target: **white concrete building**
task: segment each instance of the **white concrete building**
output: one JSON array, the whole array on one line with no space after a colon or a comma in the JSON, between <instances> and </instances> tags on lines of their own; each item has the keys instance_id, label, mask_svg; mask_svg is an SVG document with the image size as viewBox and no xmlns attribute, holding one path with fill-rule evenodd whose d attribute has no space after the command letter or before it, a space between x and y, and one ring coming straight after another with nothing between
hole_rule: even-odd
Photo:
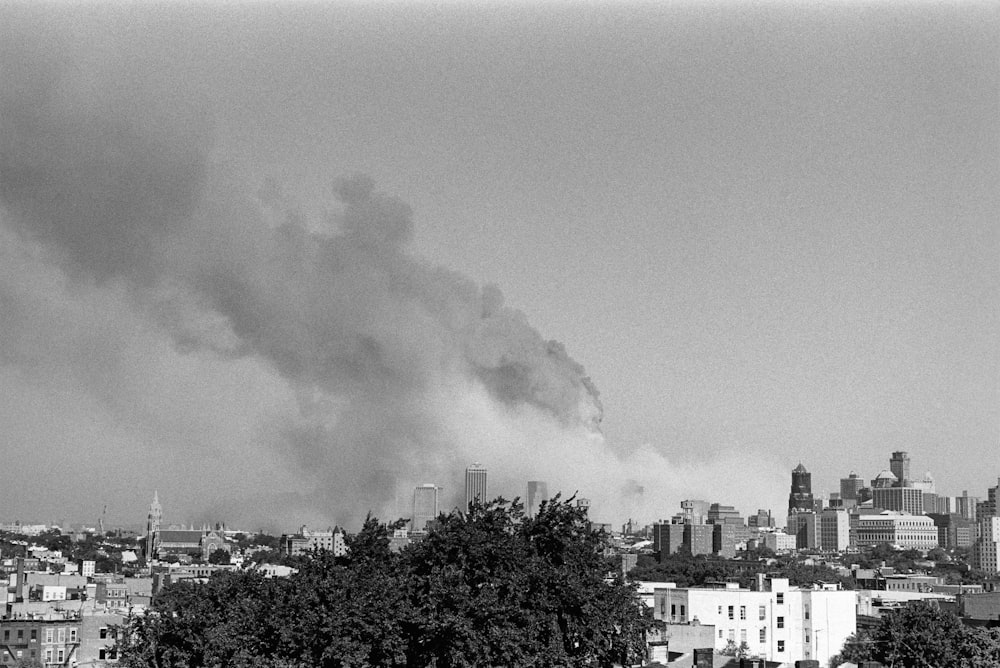
<instances>
[{"instance_id":1,"label":"white concrete building","mask_svg":"<svg viewBox=\"0 0 1000 668\"><path fill-rule=\"evenodd\" d=\"M796 550L796 536L781 532L769 532L762 534L763 545L776 553L790 552Z\"/></svg>"},{"instance_id":2,"label":"white concrete building","mask_svg":"<svg viewBox=\"0 0 1000 668\"><path fill-rule=\"evenodd\" d=\"M856 520L855 537L855 545L859 547L876 545L886 543L904 549L930 550L938 546L938 534L932 518L925 515L916 515L888 510L875 515L859 515Z\"/></svg>"},{"instance_id":3,"label":"white concrete building","mask_svg":"<svg viewBox=\"0 0 1000 668\"><path fill-rule=\"evenodd\" d=\"M820 519L820 549L839 552L848 549L850 542L850 517L846 510L842 508L837 509L829 508L823 510Z\"/></svg>"},{"instance_id":4,"label":"white concrete building","mask_svg":"<svg viewBox=\"0 0 1000 668\"><path fill-rule=\"evenodd\" d=\"M812 589L791 588L785 578L762 579L757 590L740 589L734 586L722 588L665 588L654 591L654 617L670 623L697 623L716 627L715 648L722 651L731 642L737 646L746 643L750 656L791 664L795 660L814 659L827 666L830 658L841 650L847 637L856 631L856 600L854 592L838 590L834 588Z\"/></svg>"}]
</instances>

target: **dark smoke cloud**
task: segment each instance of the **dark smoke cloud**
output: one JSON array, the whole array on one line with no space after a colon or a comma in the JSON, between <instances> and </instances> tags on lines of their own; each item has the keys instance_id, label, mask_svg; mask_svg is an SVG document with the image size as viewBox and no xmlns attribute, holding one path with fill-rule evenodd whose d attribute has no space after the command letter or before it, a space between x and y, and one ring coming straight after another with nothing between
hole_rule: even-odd
<instances>
[{"instance_id":1,"label":"dark smoke cloud","mask_svg":"<svg viewBox=\"0 0 1000 668\"><path fill-rule=\"evenodd\" d=\"M348 517L397 502L395 486L418 475L439 481L467 463L455 455L465 452L454 433L442 428L441 388L463 383L484 387L493 400L514 410L530 406L564 428L596 430L602 414L595 387L560 343L544 340L519 312L506 306L499 288L478 286L467 278L419 259L407 249L416 231L409 206L378 191L370 178L359 175L335 180L333 190L340 207L324 221L305 220L283 201L279 183L246 188L208 159L212 119L188 110L164 116L162 92L118 85L101 87L73 85L66 65L33 58L38 54L7 47L0 142L0 200L6 212L2 219L13 231L40 245L71 278L98 286L122 286L132 305L170 336L177 350L186 353L210 351L224 359L254 358L266 361L296 393L300 412L271 426L272 445L299 465L299 476L315 489L314 502ZM120 80L105 73L96 83Z\"/></svg>"}]
</instances>

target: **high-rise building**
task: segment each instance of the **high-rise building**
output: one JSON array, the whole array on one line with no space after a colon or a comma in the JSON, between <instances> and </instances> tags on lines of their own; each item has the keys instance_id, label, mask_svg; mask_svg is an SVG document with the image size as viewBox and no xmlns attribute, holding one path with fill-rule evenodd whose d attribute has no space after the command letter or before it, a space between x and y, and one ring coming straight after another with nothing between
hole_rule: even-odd
<instances>
[{"instance_id":1,"label":"high-rise building","mask_svg":"<svg viewBox=\"0 0 1000 668\"><path fill-rule=\"evenodd\" d=\"M848 512L843 509L827 508L820 515L820 542L819 547L824 550L841 552L847 549L850 543L850 520Z\"/></svg>"},{"instance_id":2,"label":"high-rise building","mask_svg":"<svg viewBox=\"0 0 1000 668\"><path fill-rule=\"evenodd\" d=\"M884 510L898 511L910 514L919 515L924 513L924 496L921 490L910 487L887 487L873 489L873 505Z\"/></svg>"},{"instance_id":3,"label":"high-rise building","mask_svg":"<svg viewBox=\"0 0 1000 668\"><path fill-rule=\"evenodd\" d=\"M967 490L963 490L962 496L955 498L955 512L964 518L974 522L977 520L977 511L980 501L980 497L969 496Z\"/></svg>"},{"instance_id":4,"label":"high-rise building","mask_svg":"<svg viewBox=\"0 0 1000 668\"><path fill-rule=\"evenodd\" d=\"M535 517L543 501L548 501L547 483L543 481L528 481L525 508L526 515L530 518Z\"/></svg>"},{"instance_id":5,"label":"high-rise building","mask_svg":"<svg viewBox=\"0 0 1000 668\"><path fill-rule=\"evenodd\" d=\"M1000 572L1000 516L981 516L978 523L978 532L979 536L972 550L972 567L993 574Z\"/></svg>"},{"instance_id":6,"label":"high-rise building","mask_svg":"<svg viewBox=\"0 0 1000 668\"><path fill-rule=\"evenodd\" d=\"M476 462L465 470L465 478L466 506L468 508L474 500L482 503L488 502L487 489L487 469Z\"/></svg>"},{"instance_id":7,"label":"high-rise building","mask_svg":"<svg viewBox=\"0 0 1000 668\"><path fill-rule=\"evenodd\" d=\"M860 490L865 487L864 481L856 472L851 471L848 477L840 479L840 498L842 499L844 507L849 508L856 506L860 503L859 494Z\"/></svg>"},{"instance_id":8,"label":"high-rise building","mask_svg":"<svg viewBox=\"0 0 1000 668\"><path fill-rule=\"evenodd\" d=\"M413 513L411 525L411 530L418 533L426 531L427 524L436 520L439 513L439 495L441 488L434 484L423 484L417 486L414 491L413 504Z\"/></svg>"},{"instance_id":9,"label":"high-rise building","mask_svg":"<svg viewBox=\"0 0 1000 668\"><path fill-rule=\"evenodd\" d=\"M1000 478L998 478L998 485L987 489L987 499L977 503L976 515L978 519L996 516L1000 516L1000 510L998 510L998 493L1000 493Z\"/></svg>"},{"instance_id":10,"label":"high-rise building","mask_svg":"<svg viewBox=\"0 0 1000 668\"><path fill-rule=\"evenodd\" d=\"M787 519L786 533L796 537L796 548L801 549L812 549L820 546L821 538L820 534L821 524L816 513L811 510L798 510L790 513Z\"/></svg>"},{"instance_id":11,"label":"high-rise building","mask_svg":"<svg viewBox=\"0 0 1000 668\"><path fill-rule=\"evenodd\" d=\"M910 459L906 451L894 451L890 459L890 471L894 474L898 481L898 486L907 487L910 483Z\"/></svg>"},{"instance_id":12,"label":"high-rise building","mask_svg":"<svg viewBox=\"0 0 1000 668\"><path fill-rule=\"evenodd\" d=\"M748 526L752 528L771 528L775 527L775 521L771 514L770 510L766 509L758 509L756 515L748 516Z\"/></svg>"},{"instance_id":13,"label":"high-rise building","mask_svg":"<svg viewBox=\"0 0 1000 668\"><path fill-rule=\"evenodd\" d=\"M147 519L145 546L145 558L147 562L155 556L156 539L162 520L162 507L158 499L158 491L154 491L154 498L150 506Z\"/></svg>"},{"instance_id":14,"label":"high-rise building","mask_svg":"<svg viewBox=\"0 0 1000 668\"><path fill-rule=\"evenodd\" d=\"M789 514L798 511L814 511L814 501L811 489L811 475L800 462L797 467L792 470L792 475L791 492L789 496Z\"/></svg>"}]
</instances>

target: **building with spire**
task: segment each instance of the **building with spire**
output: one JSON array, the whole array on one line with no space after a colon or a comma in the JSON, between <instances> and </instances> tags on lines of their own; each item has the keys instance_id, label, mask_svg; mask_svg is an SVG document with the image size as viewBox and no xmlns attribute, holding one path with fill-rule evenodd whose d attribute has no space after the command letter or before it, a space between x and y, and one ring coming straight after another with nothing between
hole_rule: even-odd
<instances>
[{"instance_id":1,"label":"building with spire","mask_svg":"<svg viewBox=\"0 0 1000 668\"><path fill-rule=\"evenodd\" d=\"M160 529L163 514L161 505L158 499L158 491L154 490L154 498L150 506L147 518L145 546L144 556L148 562L155 554L156 542Z\"/></svg>"}]
</instances>

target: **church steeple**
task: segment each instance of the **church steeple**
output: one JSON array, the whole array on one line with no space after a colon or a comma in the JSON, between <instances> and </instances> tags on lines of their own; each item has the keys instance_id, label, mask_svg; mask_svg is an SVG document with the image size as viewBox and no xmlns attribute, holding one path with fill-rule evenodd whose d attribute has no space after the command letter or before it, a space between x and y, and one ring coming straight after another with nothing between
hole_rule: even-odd
<instances>
[{"instance_id":1,"label":"church steeple","mask_svg":"<svg viewBox=\"0 0 1000 668\"><path fill-rule=\"evenodd\" d=\"M162 520L162 509L158 497L158 491L154 490L154 497L149 509L147 520L145 548L145 557L148 563L155 556L155 549Z\"/></svg>"}]
</instances>

